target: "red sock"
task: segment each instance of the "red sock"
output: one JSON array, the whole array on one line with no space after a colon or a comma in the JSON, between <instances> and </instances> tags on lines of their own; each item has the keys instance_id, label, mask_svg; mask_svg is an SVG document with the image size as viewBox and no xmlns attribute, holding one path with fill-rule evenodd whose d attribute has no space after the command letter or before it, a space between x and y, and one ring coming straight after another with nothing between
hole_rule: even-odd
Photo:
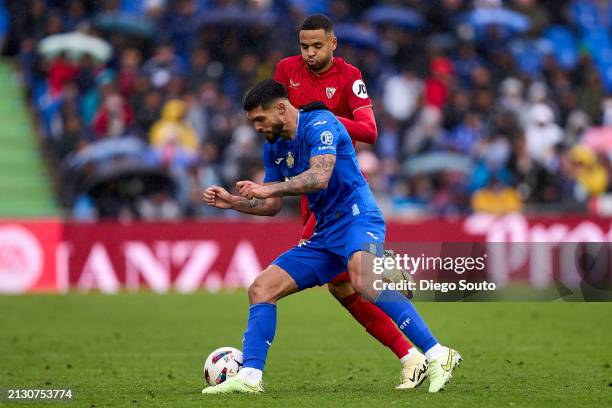
<instances>
[{"instance_id":1,"label":"red sock","mask_svg":"<svg viewBox=\"0 0 612 408\"><path fill-rule=\"evenodd\" d=\"M400 359L405 356L412 347L410 343L404 336L391 319L380 309L375 305L369 302L364 301L358 293L354 293L340 300L340 302L362 326L364 326L367 332L374 337L384 345L392 350Z\"/></svg>"}]
</instances>

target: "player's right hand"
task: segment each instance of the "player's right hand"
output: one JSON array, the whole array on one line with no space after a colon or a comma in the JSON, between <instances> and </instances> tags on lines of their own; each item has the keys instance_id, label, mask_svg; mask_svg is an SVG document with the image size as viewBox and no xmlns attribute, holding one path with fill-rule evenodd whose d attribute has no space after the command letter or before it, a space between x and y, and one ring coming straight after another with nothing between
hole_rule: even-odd
<instances>
[{"instance_id":1,"label":"player's right hand","mask_svg":"<svg viewBox=\"0 0 612 408\"><path fill-rule=\"evenodd\" d=\"M227 190L219 186L213 185L205 190L203 194L203 200L207 205L223 209L228 209L232 208L231 202L232 196Z\"/></svg>"}]
</instances>

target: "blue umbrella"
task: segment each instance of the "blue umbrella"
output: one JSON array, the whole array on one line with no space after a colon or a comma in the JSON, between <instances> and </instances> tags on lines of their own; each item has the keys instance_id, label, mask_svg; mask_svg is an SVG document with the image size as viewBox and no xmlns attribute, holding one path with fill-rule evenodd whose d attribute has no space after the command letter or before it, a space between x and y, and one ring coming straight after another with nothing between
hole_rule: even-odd
<instances>
[{"instance_id":1,"label":"blue umbrella","mask_svg":"<svg viewBox=\"0 0 612 408\"><path fill-rule=\"evenodd\" d=\"M528 30L531 25L528 17L520 13L501 8L493 8L491 9L478 9L463 15L459 20L469 24L477 28L483 28L490 25L495 25L500 26L515 32L524 32Z\"/></svg>"},{"instance_id":2,"label":"blue umbrella","mask_svg":"<svg viewBox=\"0 0 612 408\"><path fill-rule=\"evenodd\" d=\"M95 18L94 25L97 28L104 31L112 32L116 32L130 36L146 38L152 37L156 32L156 27L155 23L145 17L121 12L115 13L102 13Z\"/></svg>"},{"instance_id":3,"label":"blue umbrella","mask_svg":"<svg viewBox=\"0 0 612 408\"><path fill-rule=\"evenodd\" d=\"M107 139L98 141L93 143L77 153L74 153L67 158L67 166L73 169L79 169L90 163L108 163L117 157L129 157L142 158L147 156L148 145L138 138L134 137L126 137L118 139Z\"/></svg>"},{"instance_id":4,"label":"blue umbrella","mask_svg":"<svg viewBox=\"0 0 612 408\"><path fill-rule=\"evenodd\" d=\"M423 28L426 22L422 15L409 7L399 6L376 6L369 9L365 14L365 18L369 21L375 24L388 24L417 29Z\"/></svg>"},{"instance_id":5,"label":"blue umbrella","mask_svg":"<svg viewBox=\"0 0 612 408\"><path fill-rule=\"evenodd\" d=\"M360 47L368 47L376 49L380 48L380 41L378 35L373 31L351 24L336 24L334 27L334 33L339 40L347 42Z\"/></svg>"},{"instance_id":6,"label":"blue umbrella","mask_svg":"<svg viewBox=\"0 0 612 408\"><path fill-rule=\"evenodd\" d=\"M403 164L403 174L409 177L419 174L433 174L447 171L460 172L469 175L473 168L473 164L470 158L464 155L454 153L440 152L435 152L417 156L406 160Z\"/></svg>"},{"instance_id":7,"label":"blue umbrella","mask_svg":"<svg viewBox=\"0 0 612 408\"><path fill-rule=\"evenodd\" d=\"M228 8L217 8L205 11L199 20L200 26L251 26L255 25L270 26L276 23L276 14L270 11L262 12L257 12L235 7Z\"/></svg>"}]
</instances>

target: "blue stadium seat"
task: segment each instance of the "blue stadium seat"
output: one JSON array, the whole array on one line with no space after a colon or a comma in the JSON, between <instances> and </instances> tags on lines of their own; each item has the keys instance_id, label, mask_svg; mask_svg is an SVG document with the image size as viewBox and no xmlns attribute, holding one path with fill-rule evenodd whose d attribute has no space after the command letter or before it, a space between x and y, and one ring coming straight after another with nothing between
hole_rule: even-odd
<instances>
[{"instance_id":1,"label":"blue stadium seat","mask_svg":"<svg viewBox=\"0 0 612 408\"><path fill-rule=\"evenodd\" d=\"M612 92L612 64L605 66L602 65L598 67L603 83L605 87L608 92Z\"/></svg>"},{"instance_id":2,"label":"blue stadium seat","mask_svg":"<svg viewBox=\"0 0 612 408\"><path fill-rule=\"evenodd\" d=\"M5 37L8 31L10 19L9 18L8 13L5 7L4 0L0 0L0 48L1 48L3 40Z\"/></svg>"},{"instance_id":3,"label":"blue stadium seat","mask_svg":"<svg viewBox=\"0 0 612 408\"><path fill-rule=\"evenodd\" d=\"M560 67L564 69L572 69L576 66L578 59L578 52L576 39L571 30L564 26L555 25L547 29L542 38L548 41L553 48L553 53L556 60Z\"/></svg>"},{"instance_id":4,"label":"blue stadium seat","mask_svg":"<svg viewBox=\"0 0 612 408\"><path fill-rule=\"evenodd\" d=\"M595 29L600 25L597 14L598 12L596 6L588 1L574 0L570 6L569 9L570 18L575 27L583 31L589 31Z\"/></svg>"},{"instance_id":5,"label":"blue stadium seat","mask_svg":"<svg viewBox=\"0 0 612 408\"><path fill-rule=\"evenodd\" d=\"M582 43L587 50L593 55L599 50L607 48L611 48L610 36L606 29L602 27L597 27L587 31L582 35Z\"/></svg>"},{"instance_id":6,"label":"blue stadium seat","mask_svg":"<svg viewBox=\"0 0 612 408\"><path fill-rule=\"evenodd\" d=\"M510 50L516 62L519 69L523 72L533 77L537 77L540 72L544 53L542 49L542 45L535 41L530 41L522 39L513 41L510 45Z\"/></svg>"}]
</instances>

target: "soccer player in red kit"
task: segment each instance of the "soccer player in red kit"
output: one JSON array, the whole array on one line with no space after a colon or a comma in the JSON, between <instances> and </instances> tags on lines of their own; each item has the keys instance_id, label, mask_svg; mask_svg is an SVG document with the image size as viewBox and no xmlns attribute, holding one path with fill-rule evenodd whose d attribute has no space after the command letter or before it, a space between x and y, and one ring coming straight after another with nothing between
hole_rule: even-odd
<instances>
[{"instance_id":1,"label":"soccer player in red kit","mask_svg":"<svg viewBox=\"0 0 612 408\"><path fill-rule=\"evenodd\" d=\"M361 142L372 144L376 141L377 131L372 104L360 72L357 68L338 57L332 57L337 45L337 40L333 33L332 22L327 16L316 14L306 18L300 28L299 35L301 55L289 57L279 62L274 73L274 79L285 85L292 105L300 107L316 101L323 102L338 118L346 128L354 143ZM345 271L328 284L328 288L331 293L369 333L395 353L403 364L401 384L396 388L414 388L422 382L426 375L427 362L424 355L411 345L391 319L372 303L362 300L359 294L354 291L348 279L348 275ZM305 226L302 235L303 240L310 238L314 232L316 221L314 215L310 213L306 196L301 197L302 222Z\"/></svg>"}]
</instances>

